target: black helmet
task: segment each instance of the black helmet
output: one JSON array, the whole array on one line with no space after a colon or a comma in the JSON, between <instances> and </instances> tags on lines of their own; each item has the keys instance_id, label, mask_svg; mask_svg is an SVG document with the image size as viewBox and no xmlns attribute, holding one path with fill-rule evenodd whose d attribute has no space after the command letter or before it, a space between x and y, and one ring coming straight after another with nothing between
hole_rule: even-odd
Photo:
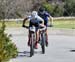
<instances>
[{"instance_id":1,"label":"black helmet","mask_svg":"<svg viewBox=\"0 0 75 62\"><path fill-rule=\"evenodd\" d=\"M39 10L41 12L45 11L45 8L44 7L40 7Z\"/></svg>"}]
</instances>

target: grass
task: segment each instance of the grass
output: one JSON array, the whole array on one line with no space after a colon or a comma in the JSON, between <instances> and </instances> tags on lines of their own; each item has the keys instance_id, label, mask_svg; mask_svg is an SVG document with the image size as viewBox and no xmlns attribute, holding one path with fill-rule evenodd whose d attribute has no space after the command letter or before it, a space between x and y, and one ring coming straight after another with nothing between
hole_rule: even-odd
<instances>
[{"instance_id":1,"label":"grass","mask_svg":"<svg viewBox=\"0 0 75 62\"><path fill-rule=\"evenodd\" d=\"M22 27L22 22L20 21L17 22L13 21L9 21L5 22L6 27ZM2 22L0 22L0 28L2 26ZM28 22L26 22L26 25L28 25Z\"/></svg>"},{"instance_id":2,"label":"grass","mask_svg":"<svg viewBox=\"0 0 75 62\"><path fill-rule=\"evenodd\" d=\"M66 28L75 29L75 19L71 19L67 20L69 19L65 20L59 19L61 20L54 20L53 24L54 26L54 28ZM7 28L8 27L21 27L22 26L22 22L21 21L17 22L13 21L11 22L5 22ZM0 28L1 26L1 21L0 23ZM25 23L28 25L28 22Z\"/></svg>"},{"instance_id":3,"label":"grass","mask_svg":"<svg viewBox=\"0 0 75 62\"><path fill-rule=\"evenodd\" d=\"M11 22L5 22L6 27L20 27L21 25L21 23ZM0 27L2 25L0 21Z\"/></svg>"},{"instance_id":4,"label":"grass","mask_svg":"<svg viewBox=\"0 0 75 62\"><path fill-rule=\"evenodd\" d=\"M75 29L75 20L73 19L68 19L70 20L66 19L68 20L54 20L54 27L57 28L66 28Z\"/></svg>"}]
</instances>

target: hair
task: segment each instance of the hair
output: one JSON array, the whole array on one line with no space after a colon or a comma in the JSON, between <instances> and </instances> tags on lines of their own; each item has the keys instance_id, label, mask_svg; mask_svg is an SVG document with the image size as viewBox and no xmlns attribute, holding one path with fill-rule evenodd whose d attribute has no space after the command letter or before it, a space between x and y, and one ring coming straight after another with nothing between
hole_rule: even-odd
<instances>
[{"instance_id":1,"label":"hair","mask_svg":"<svg viewBox=\"0 0 75 62\"><path fill-rule=\"evenodd\" d=\"M40 11L42 12L46 10L45 9L44 7L40 7L39 10Z\"/></svg>"}]
</instances>

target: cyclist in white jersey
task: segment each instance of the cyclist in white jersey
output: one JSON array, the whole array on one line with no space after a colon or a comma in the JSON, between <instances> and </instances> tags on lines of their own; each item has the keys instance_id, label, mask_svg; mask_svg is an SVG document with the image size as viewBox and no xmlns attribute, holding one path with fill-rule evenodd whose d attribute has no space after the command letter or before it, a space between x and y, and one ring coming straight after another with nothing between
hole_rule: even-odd
<instances>
[{"instance_id":1,"label":"cyclist in white jersey","mask_svg":"<svg viewBox=\"0 0 75 62\"><path fill-rule=\"evenodd\" d=\"M27 20L29 19L30 20L29 23L29 27L32 27L33 24L36 28L36 39L35 48L38 48L38 45L37 44L39 40L39 25L43 26L44 28L44 21L39 15L38 17L37 11L33 11L30 16L26 17L23 21L23 25L21 26L25 27L25 25L24 25ZM28 46L30 46L30 30L29 32L29 36L28 34L29 39L28 42ZM41 22L41 23L40 24L40 22Z\"/></svg>"}]
</instances>

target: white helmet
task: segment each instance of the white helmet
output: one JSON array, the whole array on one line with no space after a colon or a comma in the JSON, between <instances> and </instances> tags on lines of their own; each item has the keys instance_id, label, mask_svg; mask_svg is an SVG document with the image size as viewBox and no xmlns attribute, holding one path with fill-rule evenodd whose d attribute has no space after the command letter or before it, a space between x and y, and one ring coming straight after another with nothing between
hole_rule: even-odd
<instances>
[{"instance_id":1,"label":"white helmet","mask_svg":"<svg viewBox=\"0 0 75 62\"><path fill-rule=\"evenodd\" d=\"M32 17L35 18L36 18L37 14L38 16L37 11L33 11L31 14Z\"/></svg>"}]
</instances>

